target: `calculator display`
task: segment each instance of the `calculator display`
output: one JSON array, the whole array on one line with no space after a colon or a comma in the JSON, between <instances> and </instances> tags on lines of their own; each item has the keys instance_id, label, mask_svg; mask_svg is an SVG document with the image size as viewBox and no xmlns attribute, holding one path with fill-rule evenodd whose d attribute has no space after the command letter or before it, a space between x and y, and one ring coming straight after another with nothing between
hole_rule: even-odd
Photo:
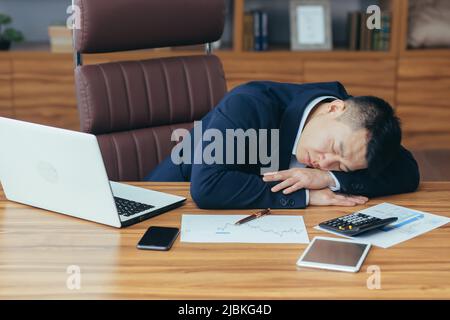
<instances>
[{"instance_id":1,"label":"calculator display","mask_svg":"<svg viewBox=\"0 0 450 320\"><path fill-rule=\"evenodd\" d=\"M316 239L301 261L310 262L326 264L347 266L356 267L368 244L345 242L332 241L320 239Z\"/></svg>"}]
</instances>

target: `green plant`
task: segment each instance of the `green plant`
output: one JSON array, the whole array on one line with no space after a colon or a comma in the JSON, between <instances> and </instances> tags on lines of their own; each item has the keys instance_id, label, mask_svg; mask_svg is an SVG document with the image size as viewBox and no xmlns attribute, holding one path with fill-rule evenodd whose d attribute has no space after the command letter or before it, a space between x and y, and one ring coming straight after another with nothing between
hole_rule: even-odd
<instances>
[{"instance_id":1,"label":"green plant","mask_svg":"<svg viewBox=\"0 0 450 320\"><path fill-rule=\"evenodd\" d=\"M24 40L24 36L23 36L22 32L12 28L4 28L4 26L8 25L12 22L12 18L8 15L0 13L0 41L15 42L20 42Z\"/></svg>"}]
</instances>

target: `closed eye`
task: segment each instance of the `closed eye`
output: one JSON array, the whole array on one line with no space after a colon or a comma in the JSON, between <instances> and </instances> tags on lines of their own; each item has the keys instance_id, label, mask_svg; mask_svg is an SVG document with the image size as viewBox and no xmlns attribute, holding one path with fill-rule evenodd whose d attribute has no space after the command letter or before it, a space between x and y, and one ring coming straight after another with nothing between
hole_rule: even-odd
<instances>
[{"instance_id":1,"label":"closed eye","mask_svg":"<svg viewBox=\"0 0 450 320\"><path fill-rule=\"evenodd\" d=\"M339 155L340 155L339 150L336 150L336 144L334 140L331 147L331 151L332 150L334 154Z\"/></svg>"}]
</instances>

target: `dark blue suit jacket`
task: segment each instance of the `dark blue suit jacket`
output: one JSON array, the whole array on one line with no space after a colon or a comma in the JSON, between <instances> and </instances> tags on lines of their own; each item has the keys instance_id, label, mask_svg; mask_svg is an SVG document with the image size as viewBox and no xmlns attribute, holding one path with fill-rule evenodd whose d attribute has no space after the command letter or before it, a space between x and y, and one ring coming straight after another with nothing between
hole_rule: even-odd
<instances>
[{"instance_id":1,"label":"dark blue suit jacket","mask_svg":"<svg viewBox=\"0 0 450 320\"><path fill-rule=\"evenodd\" d=\"M321 96L334 96L344 100L349 97L345 89L339 82L301 84L293 84L264 81L255 81L237 87L227 94L216 107L202 119L203 131L207 129L217 129L225 136L226 129L279 129L279 170L285 170L289 168L294 143L302 116L307 105L314 99ZM169 156L145 179L151 181L191 181L191 194L193 199L200 208L228 209L237 208L305 208L305 190L301 190L285 196L282 192L273 193L270 189L276 183L265 183L260 176L261 163L249 164L247 159L246 164L188 164L174 165ZM415 191L419 182L419 171L416 162L409 151L402 148L395 160L380 174L376 177L371 176L366 169L349 173L341 172L333 172L341 184L340 192L371 197ZM204 148L211 142L203 142ZM248 147L247 143L245 152L248 156ZM269 138L268 145L272 144ZM236 160L236 148L234 154Z\"/></svg>"}]
</instances>

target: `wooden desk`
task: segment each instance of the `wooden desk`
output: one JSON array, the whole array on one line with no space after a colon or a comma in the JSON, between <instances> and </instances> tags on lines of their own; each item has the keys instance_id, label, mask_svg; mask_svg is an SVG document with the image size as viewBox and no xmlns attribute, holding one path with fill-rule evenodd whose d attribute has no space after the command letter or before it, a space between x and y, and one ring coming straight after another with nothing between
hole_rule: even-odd
<instances>
[{"instance_id":1,"label":"wooden desk","mask_svg":"<svg viewBox=\"0 0 450 320\"><path fill-rule=\"evenodd\" d=\"M360 272L356 274L305 269L297 270L295 263L306 245L202 244L188 244L177 241L170 252L140 251L134 247L146 229L151 225L179 227L182 213L207 213L198 209L190 199L183 207L133 226L120 230L37 209L6 201L4 195L0 192L0 298L68 298L72 299L91 298L174 298L189 299L196 298L215 299L254 298L287 299L310 298L378 299L421 298L450 298L450 224L389 249L373 247ZM373 200L368 205L373 205L385 201L450 217L450 182L422 183L419 192ZM355 210L355 208L329 207L317 207L304 210L276 210L284 214L303 214L311 240L315 236L326 235L311 228L317 223ZM143 184L138 185L189 197L189 185L185 183ZM65 272L70 264L81 267L81 290L69 290L65 284L69 275ZM371 265L378 265L381 269L381 290L369 290L366 285L369 275L366 268ZM233 213L244 213L244 210L232 210ZM228 212L210 211L223 214Z\"/></svg>"}]
</instances>

